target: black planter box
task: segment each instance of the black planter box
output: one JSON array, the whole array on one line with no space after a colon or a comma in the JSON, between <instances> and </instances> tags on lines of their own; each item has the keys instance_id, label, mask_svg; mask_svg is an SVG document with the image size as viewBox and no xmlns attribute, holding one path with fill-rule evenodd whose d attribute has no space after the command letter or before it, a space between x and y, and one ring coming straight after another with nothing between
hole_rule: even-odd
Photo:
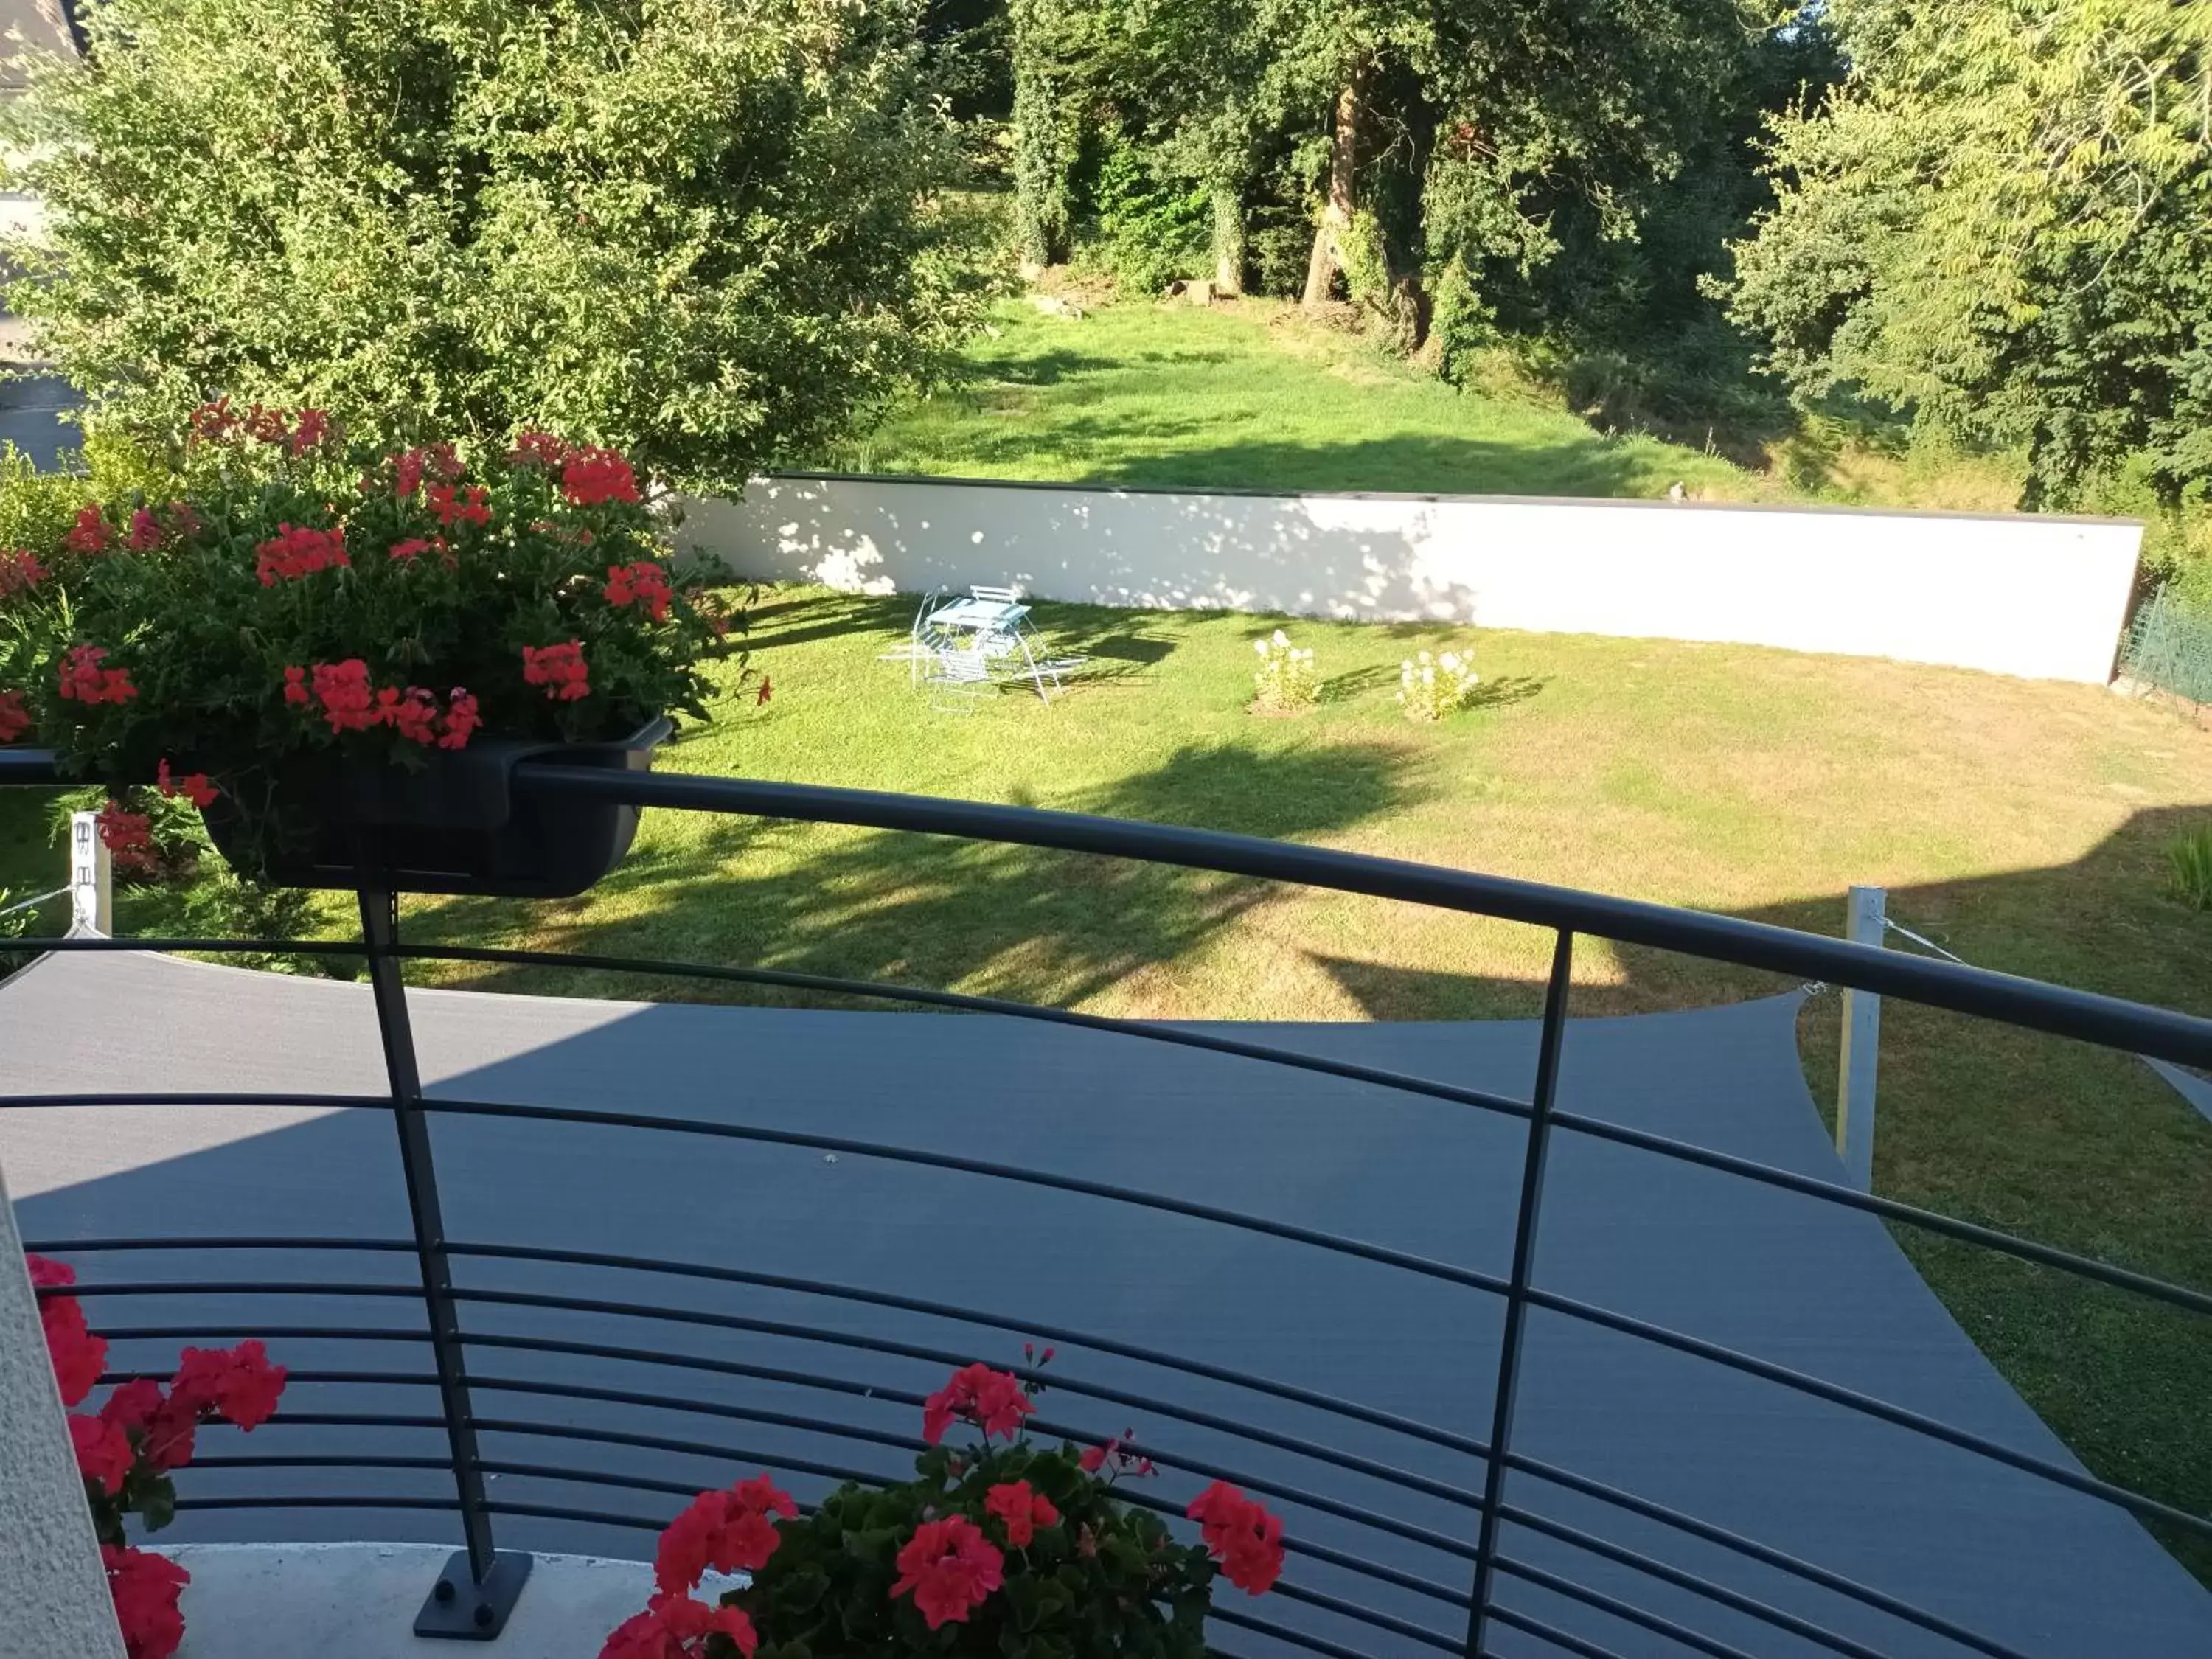
<instances>
[{"instance_id":1,"label":"black planter box","mask_svg":"<svg viewBox=\"0 0 2212 1659\"><path fill-rule=\"evenodd\" d=\"M673 730L664 717L618 742L569 744L486 738L458 751L430 750L421 769L320 757L303 757L279 769L270 783L267 814L242 807L226 793L204 810L206 827L217 848L240 873L282 886L528 897L566 897L580 894L612 871L628 852L639 823L639 809L632 805L514 793L511 786L514 766L525 760L629 770L649 770L655 749Z\"/></svg>"}]
</instances>

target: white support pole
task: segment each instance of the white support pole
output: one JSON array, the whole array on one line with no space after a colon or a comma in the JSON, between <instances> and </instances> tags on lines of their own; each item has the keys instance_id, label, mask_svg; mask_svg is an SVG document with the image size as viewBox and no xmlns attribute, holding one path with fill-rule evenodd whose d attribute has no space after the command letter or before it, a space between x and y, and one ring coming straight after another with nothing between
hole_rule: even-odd
<instances>
[{"instance_id":1,"label":"white support pole","mask_svg":"<svg viewBox=\"0 0 2212 1659\"><path fill-rule=\"evenodd\" d=\"M1877 994L1845 988L1841 997L1841 1040L1836 1121L1836 1144L1850 1182L1862 1191L1871 1192L1881 997ZM1855 942L1880 947L1883 944L1886 891L1881 888L1853 885L1849 891L1845 937Z\"/></svg>"},{"instance_id":2,"label":"white support pole","mask_svg":"<svg viewBox=\"0 0 2212 1659\"><path fill-rule=\"evenodd\" d=\"M68 935L112 937L112 878L111 854L99 834L97 812L80 811L71 814L70 840L70 890L72 915Z\"/></svg>"},{"instance_id":3,"label":"white support pole","mask_svg":"<svg viewBox=\"0 0 2212 1659\"><path fill-rule=\"evenodd\" d=\"M42 1329L12 1210L0 1181L0 1650L45 1659L125 1659L125 1650Z\"/></svg>"}]
</instances>

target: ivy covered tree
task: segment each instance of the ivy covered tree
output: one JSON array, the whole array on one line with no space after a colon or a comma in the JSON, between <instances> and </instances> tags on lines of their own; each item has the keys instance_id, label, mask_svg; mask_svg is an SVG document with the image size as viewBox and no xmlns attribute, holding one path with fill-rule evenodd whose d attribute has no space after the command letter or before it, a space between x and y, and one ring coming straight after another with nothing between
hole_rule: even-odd
<instances>
[{"instance_id":1,"label":"ivy covered tree","mask_svg":"<svg viewBox=\"0 0 2212 1659\"><path fill-rule=\"evenodd\" d=\"M13 110L11 185L45 199L47 230L8 250L24 272L8 298L98 413L171 418L209 395L328 408L352 419L502 434L526 423L627 450L657 473L696 487L735 485L763 461L818 450L892 391L934 372L971 317L980 289L970 214L943 190L957 163L929 77L919 0L112 0L86 10L84 58L46 65Z\"/></svg>"},{"instance_id":2,"label":"ivy covered tree","mask_svg":"<svg viewBox=\"0 0 2212 1659\"><path fill-rule=\"evenodd\" d=\"M1769 361L1806 405L1853 399L1924 428L2029 451L2029 505L2066 505L2103 476L2136 466L2170 504L2212 489L2212 6L2132 0L1832 0L1826 15L1850 61L1850 79L1823 103L1786 114L1774 125L1772 164L1779 198L1740 248L1731 309L1765 341Z\"/></svg>"}]
</instances>

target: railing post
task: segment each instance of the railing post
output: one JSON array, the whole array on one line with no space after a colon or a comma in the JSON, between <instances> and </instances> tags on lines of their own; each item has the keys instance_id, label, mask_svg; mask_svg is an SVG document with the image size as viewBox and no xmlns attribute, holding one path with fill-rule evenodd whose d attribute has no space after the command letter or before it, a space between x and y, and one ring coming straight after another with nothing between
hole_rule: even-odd
<instances>
[{"instance_id":1,"label":"railing post","mask_svg":"<svg viewBox=\"0 0 2212 1659\"><path fill-rule=\"evenodd\" d=\"M1481 1508L1475 1573L1466 1650L1467 1659L1480 1659L1489 1622L1506 1465L1523 1349L1527 1303L1571 975L1572 933L1562 927L1558 934L1545 1000L1506 1304Z\"/></svg>"},{"instance_id":2,"label":"railing post","mask_svg":"<svg viewBox=\"0 0 2212 1659\"><path fill-rule=\"evenodd\" d=\"M444 1419L466 1544L449 1559L413 1626L416 1636L489 1640L499 1635L530 1573L532 1558L524 1552L495 1552L478 1455L461 1334L454 1302L434 1164L397 945L396 896L363 885L359 893L363 940L387 1073Z\"/></svg>"},{"instance_id":3,"label":"railing post","mask_svg":"<svg viewBox=\"0 0 2212 1659\"><path fill-rule=\"evenodd\" d=\"M1871 1192L1875 1114L1881 999L1878 994L1844 988L1841 999L1841 1031L1835 1139L1849 1182L1862 1192ZM1881 888L1854 885L1850 889L1845 934L1852 942L1880 947L1883 945L1887 890Z\"/></svg>"}]
</instances>

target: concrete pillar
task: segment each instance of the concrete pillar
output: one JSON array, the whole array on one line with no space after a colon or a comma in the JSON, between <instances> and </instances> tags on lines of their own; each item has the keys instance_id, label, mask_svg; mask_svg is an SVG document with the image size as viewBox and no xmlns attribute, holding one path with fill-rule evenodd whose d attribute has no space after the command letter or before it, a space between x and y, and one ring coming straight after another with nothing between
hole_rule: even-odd
<instances>
[{"instance_id":1,"label":"concrete pillar","mask_svg":"<svg viewBox=\"0 0 2212 1659\"><path fill-rule=\"evenodd\" d=\"M0 1649L43 1659L125 1659L125 1650L48 1354L14 1215L0 1180Z\"/></svg>"}]
</instances>

